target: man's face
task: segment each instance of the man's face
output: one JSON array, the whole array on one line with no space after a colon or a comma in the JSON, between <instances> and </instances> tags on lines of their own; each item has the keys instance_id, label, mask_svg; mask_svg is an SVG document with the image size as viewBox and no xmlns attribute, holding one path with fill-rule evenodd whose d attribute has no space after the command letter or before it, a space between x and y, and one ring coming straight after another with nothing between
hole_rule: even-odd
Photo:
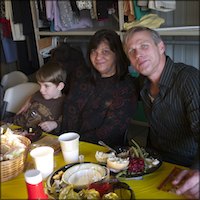
<instances>
[{"instance_id":1,"label":"man's face","mask_svg":"<svg viewBox=\"0 0 200 200\"><path fill-rule=\"evenodd\" d=\"M156 45L151 36L147 31L142 31L134 34L127 42L127 50L129 59L134 69L145 76L150 77L154 75L152 74L158 73L159 69L159 66L163 65L161 58L161 56L163 56L165 49L163 41Z\"/></svg>"}]
</instances>

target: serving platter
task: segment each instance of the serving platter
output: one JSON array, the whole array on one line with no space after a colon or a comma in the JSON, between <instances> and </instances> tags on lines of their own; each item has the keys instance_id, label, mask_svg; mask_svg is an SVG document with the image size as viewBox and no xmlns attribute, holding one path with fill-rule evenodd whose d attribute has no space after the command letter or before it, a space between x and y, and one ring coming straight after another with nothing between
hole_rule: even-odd
<instances>
[{"instance_id":1,"label":"serving platter","mask_svg":"<svg viewBox=\"0 0 200 200\"><path fill-rule=\"evenodd\" d=\"M129 149L133 147L128 147L118 146L120 147L115 147L115 151L116 151L115 157L129 159L129 164L124 168L114 168L110 167L110 158L105 162L99 162L103 165L106 165L110 170L112 175L115 176L120 179L127 179L125 180L134 179L138 179L138 178L151 173L159 169L162 164L162 160L160 155L155 151L151 149L141 147L140 150L140 155L135 156L135 154L133 157L134 152L130 153L132 151ZM108 154L106 155L110 155L110 151L106 153ZM116 167L120 165L115 163ZM97 157L95 154L97 161L98 161ZM132 171L131 168L135 168ZM143 167L139 166L142 165ZM103 159L98 159L101 160Z\"/></svg>"}]
</instances>

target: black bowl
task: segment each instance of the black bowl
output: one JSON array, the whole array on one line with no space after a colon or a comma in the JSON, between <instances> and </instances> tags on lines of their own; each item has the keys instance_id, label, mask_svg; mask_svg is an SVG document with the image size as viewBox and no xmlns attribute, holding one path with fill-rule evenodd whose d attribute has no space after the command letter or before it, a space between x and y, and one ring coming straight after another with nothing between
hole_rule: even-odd
<instances>
[{"instance_id":1,"label":"black bowl","mask_svg":"<svg viewBox=\"0 0 200 200\"><path fill-rule=\"evenodd\" d=\"M39 128L31 128L23 129L25 128L21 128L14 130L14 133L20 135L22 135L30 139L32 143L33 142L34 142L40 139L41 136L43 131Z\"/></svg>"}]
</instances>

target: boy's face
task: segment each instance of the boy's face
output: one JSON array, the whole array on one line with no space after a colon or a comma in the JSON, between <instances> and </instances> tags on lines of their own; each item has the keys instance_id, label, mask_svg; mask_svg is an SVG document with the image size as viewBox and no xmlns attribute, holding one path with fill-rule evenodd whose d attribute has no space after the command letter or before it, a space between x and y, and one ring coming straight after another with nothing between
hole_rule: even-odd
<instances>
[{"instance_id":1,"label":"boy's face","mask_svg":"<svg viewBox=\"0 0 200 200\"><path fill-rule=\"evenodd\" d=\"M48 100L51 99L55 99L59 98L62 94L61 90L64 88L60 85L63 83L59 83L59 85L57 85L51 82L38 82L40 85L40 92L44 98L44 99Z\"/></svg>"}]
</instances>

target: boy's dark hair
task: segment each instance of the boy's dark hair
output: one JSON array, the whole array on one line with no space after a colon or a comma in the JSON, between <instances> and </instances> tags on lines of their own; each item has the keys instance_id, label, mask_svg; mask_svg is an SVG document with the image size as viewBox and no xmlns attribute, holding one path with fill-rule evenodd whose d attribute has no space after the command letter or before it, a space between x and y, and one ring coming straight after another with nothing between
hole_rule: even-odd
<instances>
[{"instance_id":1,"label":"boy's dark hair","mask_svg":"<svg viewBox=\"0 0 200 200\"><path fill-rule=\"evenodd\" d=\"M67 73L66 75L66 70L64 70L63 65L59 62L50 60L46 63L38 70L36 74L36 78L38 82L51 82L57 85L61 82L65 83L66 81Z\"/></svg>"}]
</instances>

